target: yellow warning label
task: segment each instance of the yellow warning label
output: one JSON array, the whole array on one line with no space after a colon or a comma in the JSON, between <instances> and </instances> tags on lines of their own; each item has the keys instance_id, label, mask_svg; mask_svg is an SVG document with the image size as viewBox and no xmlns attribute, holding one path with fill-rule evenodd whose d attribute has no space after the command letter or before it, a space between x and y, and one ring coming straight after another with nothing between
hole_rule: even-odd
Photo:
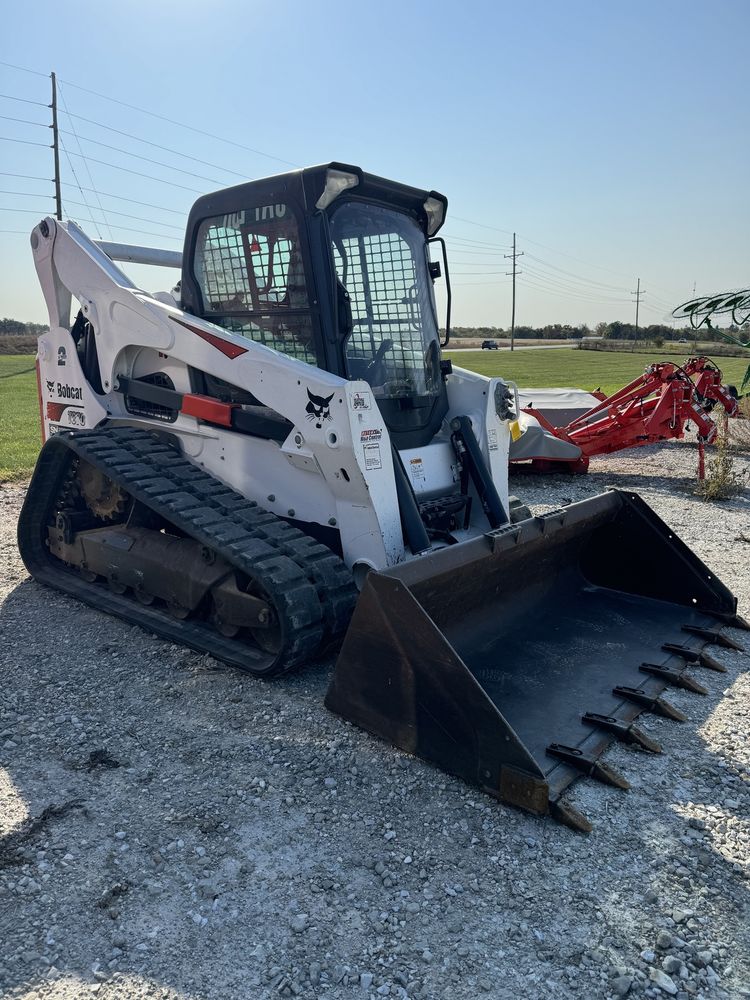
<instances>
[{"instance_id":1,"label":"yellow warning label","mask_svg":"<svg viewBox=\"0 0 750 1000\"><path fill-rule=\"evenodd\" d=\"M518 420L515 420L510 423L509 427L511 435L513 441L517 441L521 437L523 433L522 429L520 427Z\"/></svg>"}]
</instances>

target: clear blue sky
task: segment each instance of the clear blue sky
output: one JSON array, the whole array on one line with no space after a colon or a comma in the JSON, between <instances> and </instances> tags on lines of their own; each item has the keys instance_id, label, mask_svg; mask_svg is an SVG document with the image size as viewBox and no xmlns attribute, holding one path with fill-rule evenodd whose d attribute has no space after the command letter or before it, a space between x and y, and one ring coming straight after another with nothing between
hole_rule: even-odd
<instances>
[{"instance_id":1,"label":"clear blue sky","mask_svg":"<svg viewBox=\"0 0 750 1000\"><path fill-rule=\"evenodd\" d=\"M521 251L517 320L521 324L633 319L630 293L640 275L645 290L641 322L658 322L696 286L698 293L750 285L749 146L747 48L750 23L749 0L635 0L624 5L583 0L520 2L401 2L311 4L300 0L164 0L106 4L89 0L5 4L0 60L61 78L61 124L68 153L62 157L65 213L95 235L176 248L193 193L206 191L287 168L335 159L357 163L364 169L448 194L455 324L509 325L510 291L503 254L515 229ZM25 235L0 231L0 315L42 322L46 317ZM0 230L29 231L40 215L54 211L49 183L0 175L0 199ZM40 146L1 141L0 173L52 177L51 152ZM0 66L0 93L47 104L50 84L44 77ZM266 157L192 132L95 96L84 87L271 155ZM0 115L47 123L47 108L2 98ZM49 131L0 118L0 135L46 144ZM214 164L211 168L101 128L102 124ZM145 162L88 141L94 140L189 171L200 178ZM168 278L136 270L135 278L148 288L168 287ZM160 183L92 161L101 160L169 181ZM101 125L74 119L77 141L64 108Z\"/></svg>"}]
</instances>

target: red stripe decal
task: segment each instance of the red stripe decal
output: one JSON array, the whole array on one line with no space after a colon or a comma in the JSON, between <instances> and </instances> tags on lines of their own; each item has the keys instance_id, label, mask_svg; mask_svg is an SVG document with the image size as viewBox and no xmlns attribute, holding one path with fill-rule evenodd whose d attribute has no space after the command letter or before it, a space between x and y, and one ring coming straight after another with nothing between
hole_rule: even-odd
<instances>
[{"instance_id":1,"label":"red stripe decal","mask_svg":"<svg viewBox=\"0 0 750 1000\"><path fill-rule=\"evenodd\" d=\"M52 421L59 422L63 414L70 404L61 403L49 401L47 404L47 418Z\"/></svg>"},{"instance_id":2,"label":"red stripe decal","mask_svg":"<svg viewBox=\"0 0 750 1000\"><path fill-rule=\"evenodd\" d=\"M223 426L232 427L231 417L232 411L238 404L227 404L207 396L195 394L184 394L181 412L187 415Z\"/></svg>"},{"instance_id":3,"label":"red stripe decal","mask_svg":"<svg viewBox=\"0 0 750 1000\"><path fill-rule=\"evenodd\" d=\"M231 359L234 359L247 352L248 349L235 344L224 339L212 333L203 330L174 317L170 317L175 322L192 332Z\"/></svg>"}]
</instances>

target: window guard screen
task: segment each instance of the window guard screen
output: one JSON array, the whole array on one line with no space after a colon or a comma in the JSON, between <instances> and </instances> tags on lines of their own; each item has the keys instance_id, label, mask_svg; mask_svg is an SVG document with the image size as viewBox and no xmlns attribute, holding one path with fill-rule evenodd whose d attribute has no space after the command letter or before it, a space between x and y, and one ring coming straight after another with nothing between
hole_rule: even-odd
<instances>
[{"instance_id":1,"label":"window guard screen","mask_svg":"<svg viewBox=\"0 0 750 1000\"><path fill-rule=\"evenodd\" d=\"M349 294L353 328L345 350L351 378L366 378L377 395L397 397L436 394L440 388L438 344L431 281L427 268L424 235L414 220L402 213L377 206L351 202L338 207L331 219L334 260L338 278Z\"/></svg>"},{"instance_id":2,"label":"window guard screen","mask_svg":"<svg viewBox=\"0 0 750 1000\"><path fill-rule=\"evenodd\" d=\"M204 220L199 229L194 260L194 272L200 288L206 317L227 329L310 364L317 363L305 273L296 218L290 206L278 204L245 209L236 213Z\"/></svg>"}]
</instances>

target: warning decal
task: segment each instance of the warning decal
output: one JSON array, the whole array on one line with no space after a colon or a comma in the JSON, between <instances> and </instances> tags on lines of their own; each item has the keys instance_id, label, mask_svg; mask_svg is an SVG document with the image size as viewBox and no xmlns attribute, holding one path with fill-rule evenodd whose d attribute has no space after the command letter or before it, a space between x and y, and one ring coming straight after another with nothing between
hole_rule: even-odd
<instances>
[{"instance_id":1,"label":"warning decal","mask_svg":"<svg viewBox=\"0 0 750 1000\"><path fill-rule=\"evenodd\" d=\"M365 443L363 447L366 470L376 470L382 468L382 464L380 448L380 444L376 442L371 443Z\"/></svg>"}]
</instances>

